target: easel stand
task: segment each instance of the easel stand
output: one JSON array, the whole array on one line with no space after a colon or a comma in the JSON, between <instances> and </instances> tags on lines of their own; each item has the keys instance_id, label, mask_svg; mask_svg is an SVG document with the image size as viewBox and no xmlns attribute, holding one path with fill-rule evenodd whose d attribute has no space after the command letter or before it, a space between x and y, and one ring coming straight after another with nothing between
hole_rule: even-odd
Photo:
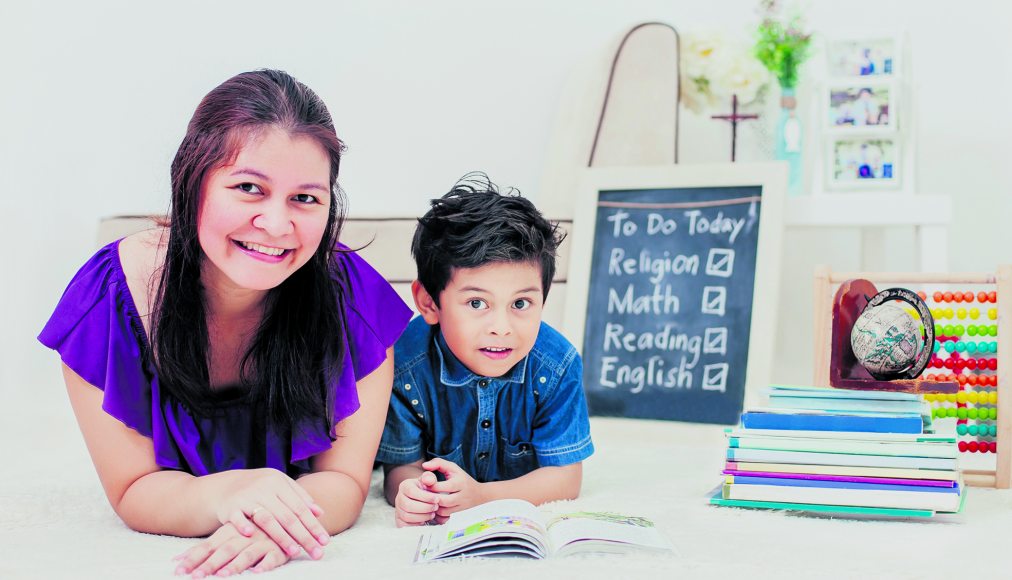
<instances>
[{"instance_id":1,"label":"easel stand","mask_svg":"<svg viewBox=\"0 0 1012 580\"><path fill-rule=\"evenodd\" d=\"M856 316L852 312L859 306L853 298L845 299L850 288L867 291L875 287L868 283L865 289L858 280L865 280L883 289L893 285L968 285L991 286L998 294L997 310L998 350L995 356L997 360L997 401L996 470L963 470L966 485L1007 489L1012 485L1012 349L1012 265L1001 265L995 274L949 274L941 273L853 272L835 273L823 265L816 269L814 283L814 316L815 344L814 385L835 387L883 389L881 382L872 380L865 371L863 376L851 366L853 355L849 347L849 328ZM913 392L954 392L955 383L947 382L930 383L917 379L909 381L895 381L891 389ZM845 324L848 328L846 345L842 344ZM933 383L934 389L926 388Z\"/></svg>"}]
</instances>

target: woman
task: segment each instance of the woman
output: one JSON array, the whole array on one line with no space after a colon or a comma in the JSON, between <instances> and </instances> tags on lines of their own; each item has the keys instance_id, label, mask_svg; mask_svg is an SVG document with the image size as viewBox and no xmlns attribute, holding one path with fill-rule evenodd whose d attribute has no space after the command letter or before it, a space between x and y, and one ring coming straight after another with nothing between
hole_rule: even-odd
<instances>
[{"instance_id":1,"label":"woman","mask_svg":"<svg viewBox=\"0 0 1012 580\"><path fill-rule=\"evenodd\" d=\"M349 527L359 515L366 496L392 384L392 346L411 314L384 279L356 255L337 243L345 209L337 178L342 146L326 107L315 93L282 71L263 70L236 75L209 93L198 106L172 164L172 206L168 226L127 237L100 250L74 277L39 340L61 354L68 395L108 499L123 522L140 532L209 538L180 556L176 572L200 576L270 570L303 551L318 560L330 536ZM172 497L173 509L165 509L165 497Z\"/></svg>"}]
</instances>

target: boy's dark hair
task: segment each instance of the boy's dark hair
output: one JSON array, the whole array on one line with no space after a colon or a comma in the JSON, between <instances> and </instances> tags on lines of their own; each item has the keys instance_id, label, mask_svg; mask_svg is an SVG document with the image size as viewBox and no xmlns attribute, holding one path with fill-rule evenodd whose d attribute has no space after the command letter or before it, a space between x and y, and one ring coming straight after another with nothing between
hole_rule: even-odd
<instances>
[{"instance_id":1,"label":"boy's dark hair","mask_svg":"<svg viewBox=\"0 0 1012 580\"><path fill-rule=\"evenodd\" d=\"M496 262L533 262L540 265L544 299L548 294L554 274L557 249L565 236L558 226L545 219L532 203L512 187L504 194L500 194L496 185L481 171L463 176L446 195L431 201L431 208L419 221L412 242L411 251L416 263L419 281L439 307L439 293L447 286L455 268L474 268Z\"/></svg>"}]
</instances>

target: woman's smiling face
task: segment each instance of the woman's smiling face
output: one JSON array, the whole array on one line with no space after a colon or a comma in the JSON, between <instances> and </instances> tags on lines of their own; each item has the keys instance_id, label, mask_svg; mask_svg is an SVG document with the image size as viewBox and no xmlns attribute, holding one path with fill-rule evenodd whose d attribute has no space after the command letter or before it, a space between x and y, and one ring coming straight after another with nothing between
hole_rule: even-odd
<instances>
[{"instance_id":1,"label":"woman's smiling face","mask_svg":"<svg viewBox=\"0 0 1012 580\"><path fill-rule=\"evenodd\" d=\"M310 137L292 136L279 128L269 128L253 136L245 143L232 163L211 170L204 179L201 190L197 221L198 239L206 259L202 268L203 283L221 287L264 291L276 287L311 259L317 250L326 230L331 202L330 175L330 159L325 149Z\"/></svg>"}]
</instances>

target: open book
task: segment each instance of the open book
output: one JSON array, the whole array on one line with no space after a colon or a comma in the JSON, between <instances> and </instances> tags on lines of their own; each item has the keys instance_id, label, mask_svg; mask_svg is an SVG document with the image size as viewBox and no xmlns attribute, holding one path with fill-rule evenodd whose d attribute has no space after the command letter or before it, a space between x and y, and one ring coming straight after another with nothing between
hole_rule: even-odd
<instances>
[{"instance_id":1,"label":"open book","mask_svg":"<svg viewBox=\"0 0 1012 580\"><path fill-rule=\"evenodd\" d=\"M551 515L540 512L533 504L523 500L496 500L453 514L446 523L426 529L419 541L414 561L418 563L458 557L484 556L545 558L580 553L602 553L624 552L631 549L666 551L671 549L669 542L661 535L650 520L610 513L584 512Z\"/></svg>"}]
</instances>

